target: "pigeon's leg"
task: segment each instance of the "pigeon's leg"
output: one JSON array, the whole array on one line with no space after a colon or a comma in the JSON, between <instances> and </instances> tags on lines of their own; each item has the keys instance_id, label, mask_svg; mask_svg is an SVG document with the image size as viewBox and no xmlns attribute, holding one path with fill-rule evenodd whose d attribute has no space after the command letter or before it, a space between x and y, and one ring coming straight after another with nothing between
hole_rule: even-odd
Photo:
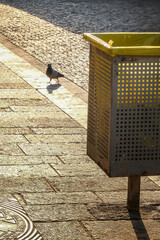
<instances>
[{"instance_id":1,"label":"pigeon's leg","mask_svg":"<svg viewBox=\"0 0 160 240\"><path fill-rule=\"evenodd\" d=\"M57 82L59 85L59 80L57 76Z\"/></svg>"}]
</instances>

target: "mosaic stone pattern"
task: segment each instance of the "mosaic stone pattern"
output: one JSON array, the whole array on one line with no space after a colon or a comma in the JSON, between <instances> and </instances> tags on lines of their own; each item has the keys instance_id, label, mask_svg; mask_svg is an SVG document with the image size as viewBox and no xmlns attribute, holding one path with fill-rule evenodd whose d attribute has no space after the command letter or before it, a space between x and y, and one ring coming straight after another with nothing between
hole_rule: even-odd
<instances>
[{"instance_id":1,"label":"mosaic stone pattern","mask_svg":"<svg viewBox=\"0 0 160 240\"><path fill-rule=\"evenodd\" d=\"M23 209L15 199L5 199L0 202L0 239L3 240L11 240L15 239L20 240L32 240L30 239L42 240L42 238L34 226L32 222Z\"/></svg>"}]
</instances>

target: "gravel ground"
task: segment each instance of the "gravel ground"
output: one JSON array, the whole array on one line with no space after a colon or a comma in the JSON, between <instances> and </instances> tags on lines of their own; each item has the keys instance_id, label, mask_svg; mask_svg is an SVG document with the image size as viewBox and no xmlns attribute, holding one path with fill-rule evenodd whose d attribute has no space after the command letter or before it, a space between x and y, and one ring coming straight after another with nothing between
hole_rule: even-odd
<instances>
[{"instance_id":1,"label":"gravel ground","mask_svg":"<svg viewBox=\"0 0 160 240\"><path fill-rule=\"evenodd\" d=\"M160 16L159 12L160 8L160 4L159 0L146 1L132 0L133 1L122 0L118 1L114 0L110 1L94 0L72 0L68 1L64 0L30 0L26 1L20 0L0 0L0 14L1 18L0 27L0 32L6 36L15 44L45 64L52 63L55 69L61 72L69 79L87 91L88 87L88 72L89 50L89 44L84 41L82 37L82 33L87 32L92 32L139 31L148 32L160 31Z\"/></svg>"}]
</instances>

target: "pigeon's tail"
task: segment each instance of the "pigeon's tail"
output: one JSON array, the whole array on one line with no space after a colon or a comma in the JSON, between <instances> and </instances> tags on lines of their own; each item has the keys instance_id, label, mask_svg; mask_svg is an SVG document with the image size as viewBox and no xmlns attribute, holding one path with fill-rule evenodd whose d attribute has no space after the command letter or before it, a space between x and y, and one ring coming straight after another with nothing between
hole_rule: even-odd
<instances>
[{"instance_id":1,"label":"pigeon's tail","mask_svg":"<svg viewBox=\"0 0 160 240\"><path fill-rule=\"evenodd\" d=\"M58 73L58 77L64 77L64 75L60 73Z\"/></svg>"}]
</instances>

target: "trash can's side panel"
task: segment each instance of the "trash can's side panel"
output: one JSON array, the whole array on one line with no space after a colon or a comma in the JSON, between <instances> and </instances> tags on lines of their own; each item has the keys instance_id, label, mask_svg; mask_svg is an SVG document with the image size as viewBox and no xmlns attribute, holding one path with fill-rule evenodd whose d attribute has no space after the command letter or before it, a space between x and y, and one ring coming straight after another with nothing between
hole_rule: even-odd
<instances>
[{"instance_id":1,"label":"trash can's side panel","mask_svg":"<svg viewBox=\"0 0 160 240\"><path fill-rule=\"evenodd\" d=\"M92 51L92 45L90 45L90 50L89 69L89 80L88 99L88 115L87 134L87 153L95 162L96 158L96 144L97 126L97 114L96 95L96 83L95 64L95 53L96 52Z\"/></svg>"},{"instance_id":2,"label":"trash can's side panel","mask_svg":"<svg viewBox=\"0 0 160 240\"><path fill-rule=\"evenodd\" d=\"M113 84L114 84L112 97L112 120L111 137L112 135L111 144L111 152L110 175L116 177L122 176L143 175L160 175L160 64L159 57L129 56L117 56L114 58L113 73Z\"/></svg>"},{"instance_id":3,"label":"trash can's side panel","mask_svg":"<svg viewBox=\"0 0 160 240\"><path fill-rule=\"evenodd\" d=\"M87 153L104 171L109 172L110 148L110 132L111 110L111 91L112 69L112 58L107 54L92 45L91 44L90 53L90 59L89 82L89 90L88 113L88 119L87 142Z\"/></svg>"}]
</instances>

